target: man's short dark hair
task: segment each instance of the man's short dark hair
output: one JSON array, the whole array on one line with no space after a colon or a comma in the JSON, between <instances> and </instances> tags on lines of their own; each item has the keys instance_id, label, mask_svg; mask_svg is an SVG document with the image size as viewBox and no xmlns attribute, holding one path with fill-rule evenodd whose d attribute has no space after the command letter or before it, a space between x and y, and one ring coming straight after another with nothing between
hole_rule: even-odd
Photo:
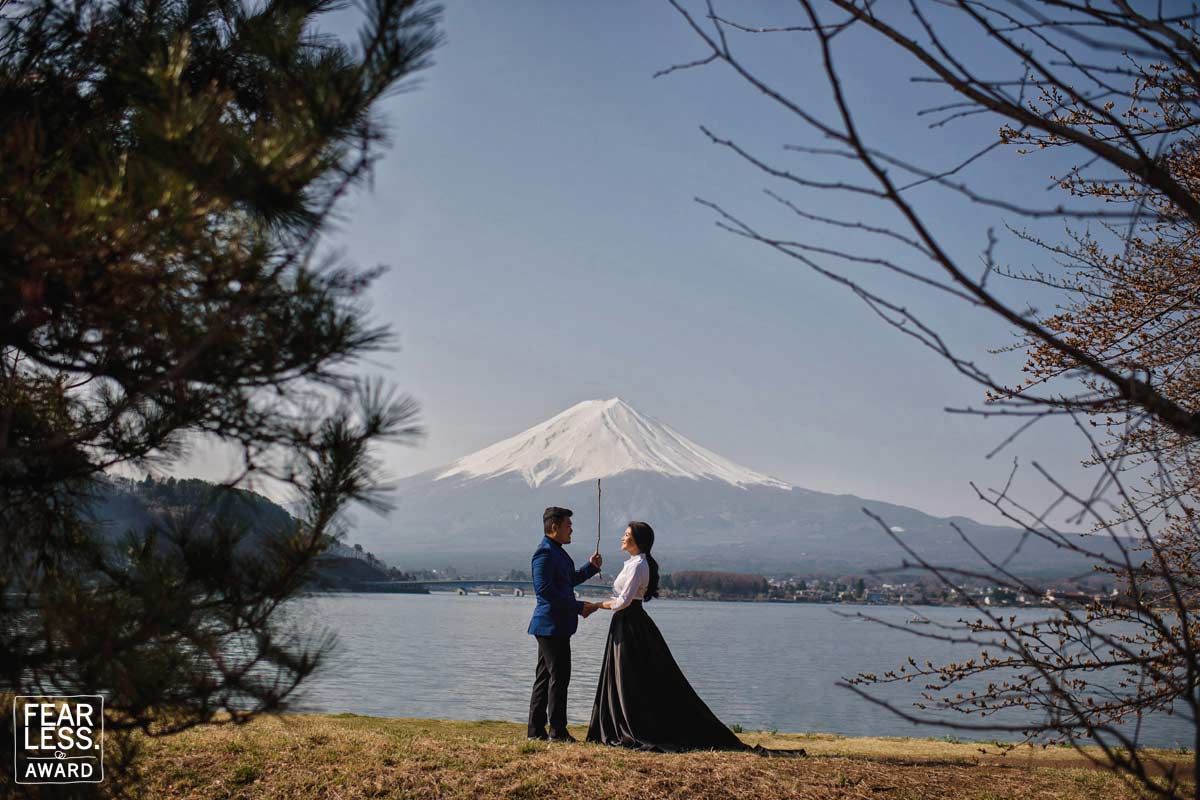
<instances>
[{"instance_id":1,"label":"man's short dark hair","mask_svg":"<svg viewBox=\"0 0 1200 800\"><path fill-rule=\"evenodd\" d=\"M544 529L544 533L549 536L552 532L552 525L561 524L563 520L573 516L573 512L569 509L553 506L546 508L543 514Z\"/></svg>"}]
</instances>

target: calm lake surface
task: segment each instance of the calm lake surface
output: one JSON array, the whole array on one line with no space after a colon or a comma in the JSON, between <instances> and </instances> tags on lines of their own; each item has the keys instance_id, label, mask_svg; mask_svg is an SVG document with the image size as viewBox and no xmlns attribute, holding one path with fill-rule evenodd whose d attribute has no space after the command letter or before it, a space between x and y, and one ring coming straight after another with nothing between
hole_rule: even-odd
<instances>
[{"instance_id":1,"label":"calm lake surface","mask_svg":"<svg viewBox=\"0 0 1200 800\"><path fill-rule=\"evenodd\" d=\"M976 656L979 648L955 646L916 637L935 626L910 626L904 631L837 614L861 612L902 625L913 613L903 608L761 603L696 602L658 599L646 605L694 688L722 721L749 729L836 733L851 736L936 736L952 731L912 724L835 684L846 675L895 669L909 656L937 663ZM296 711L469 720L525 721L536 659L535 640L525 632L534 604L533 597L428 594L317 594L293 601L288 610L313 631L335 631L339 645L319 674L303 684ZM583 621L572 641L573 668L567 713L571 723L588 722L610 615L602 611ZM1152 747L1191 746L1191 724L1176 716L1144 721L1140 741ZM910 710L919 688L917 681L871 691ZM973 613L969 608L918 608L932 620L949 623ZM1016 735L953 731L960 739L1014 739ZM960 722L979 721L958 715Z\"/></svg>"}]
</instances>

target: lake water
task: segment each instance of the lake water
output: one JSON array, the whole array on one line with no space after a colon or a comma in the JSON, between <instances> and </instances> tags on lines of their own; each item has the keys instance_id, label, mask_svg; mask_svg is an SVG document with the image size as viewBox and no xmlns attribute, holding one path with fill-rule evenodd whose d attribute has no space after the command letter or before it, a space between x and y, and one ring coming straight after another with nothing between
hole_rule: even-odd
<instances>
[{"instance_id":1,"label":"lake water","mask_svg":"<svg viewBox=\"0 0 1200 800\"><path fill-rule=\"evenodd\" d=\"M934 626L895 630L871 622L839 616L860 611L901 625L913 612L903 608L761 603L696 602L658 599L646 605L694 688L723 722L747 729L836 733L851 736L934 736L950 731L910 723L835 684L846 675L895 669L911 654L920 663L974 657L978 649L920 639L914 633ZM536 641L525 632L535 602L532 597L427 594L317 594L294 601L288 610L313 628L336 631L339 645L319 674L302 684L297 711L470 720L493 719L525 722L536 659ZM610 615L602 611L583 621L572 641L573 670L567 709L571 723L588 722ZM1142 744L1162 747L1191 746L1191 724L1177 717L1162 717L1143 723ZM910 709L919 687L916 682L872 689L872 693ZM969 608L919 608L934 621L952 622L973 613ZM965 739L1014 739L1014 734L952 732ZM960 722L979 721L958 715Z\"/></svg>"}]
</instances>

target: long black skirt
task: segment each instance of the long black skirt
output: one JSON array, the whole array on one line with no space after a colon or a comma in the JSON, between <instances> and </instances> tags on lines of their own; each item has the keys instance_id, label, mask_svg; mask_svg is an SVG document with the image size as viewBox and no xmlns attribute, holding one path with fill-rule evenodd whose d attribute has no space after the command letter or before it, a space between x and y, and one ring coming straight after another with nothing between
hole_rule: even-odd
<instances>
[{"instance_id":1,"label":"long black skirt","mask_svg":"<svg viewBox=\"0 0 1200 800\"><path fill-rule=\"evenodd\" d=\"M643 609L641 601L634 601L630 606L614 614L611 621L586 741L656 751L672 752L699 749L751 750L717 718L695 692L679 668L655 623Z\"/></svg>"}]
</instances>

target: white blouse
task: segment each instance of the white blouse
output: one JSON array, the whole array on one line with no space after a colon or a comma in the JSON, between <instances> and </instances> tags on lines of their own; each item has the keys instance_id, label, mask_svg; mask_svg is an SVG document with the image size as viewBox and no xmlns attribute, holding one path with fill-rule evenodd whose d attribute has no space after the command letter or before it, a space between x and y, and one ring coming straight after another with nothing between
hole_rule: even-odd
<instances>
[{"instance_id":1,"label":"white blouse","mask_svg":"<svg viewBox=\"0 0 1200 800\"><path fill-rule=\"evenodd\" d=\"M645 591L649 584L650 574L649 564L644 553L629 557L622 569L614 581L613 588L613 595L610 599L612 611L616 612L627 607L635 600L643 599Z\"/></svg>"}]
</instances>

